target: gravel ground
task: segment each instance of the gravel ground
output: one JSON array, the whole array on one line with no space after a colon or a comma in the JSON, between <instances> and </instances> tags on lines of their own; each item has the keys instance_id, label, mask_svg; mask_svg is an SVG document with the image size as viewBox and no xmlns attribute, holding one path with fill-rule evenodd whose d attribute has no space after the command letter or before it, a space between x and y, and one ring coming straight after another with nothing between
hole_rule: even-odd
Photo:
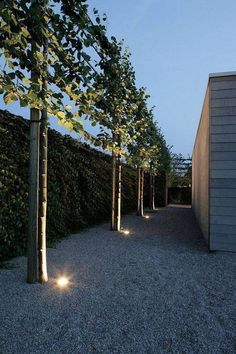
<instances>
[{"instance_id":1,"label":"gravel ground","mask_svg":"<svg viewBox=\"0 0 236 354\"><path fill-rule=\"evenodd\" d=\"M58 244L56 248L48 250L48 261L50 280L47 285L30 285L25 283L26 257L15 258L14 262L17 267L12 270L0 269L0 353L32 354L37 353L80 353L136 354L143 353L223 353L227 354L236 353L236 254L228 253L208 253L205 244L190 208L167 207L150 214L149 220L132 215L123 218L123 226L132 232L128 235L109 231L109 225L105 224L70 237ZM67 274L70 278L69 288L62 290L55 286L55 279L60 274Z\"/></svg>"}]
</instances>

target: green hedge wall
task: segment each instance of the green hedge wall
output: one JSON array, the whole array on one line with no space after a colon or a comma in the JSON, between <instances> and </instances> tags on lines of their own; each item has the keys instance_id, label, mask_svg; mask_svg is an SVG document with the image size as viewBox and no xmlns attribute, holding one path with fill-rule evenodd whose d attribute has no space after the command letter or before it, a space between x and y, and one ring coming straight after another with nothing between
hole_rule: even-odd
<instances>
[{"instance_id":1,"label":"green hedge wall","mask_svg":"<svg viewBox=\"0 0 236 354\"><path fill-rule=\"evenodd\" d=\"M110 219L111 191L111 161L110 157L89 147L88 145L80 143L68 136L63 136L54 130L49 129L48 172L48 202L47 235L49 243L80 229ZM26 250L28 207L29 130L29 121L5 111L0 111L0 221L0 260L4 260L17 255L23 254ZM128 166L123 166L122 195L122 212L127 213L135 209L136 172Z\"/></svg>"}]
</instances>

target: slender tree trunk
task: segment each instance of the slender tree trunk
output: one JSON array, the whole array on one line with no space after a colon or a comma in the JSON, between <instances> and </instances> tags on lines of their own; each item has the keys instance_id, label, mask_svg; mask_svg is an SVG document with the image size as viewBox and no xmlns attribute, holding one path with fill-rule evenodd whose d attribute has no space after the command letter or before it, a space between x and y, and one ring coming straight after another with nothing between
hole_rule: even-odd
<instances>
[{"instance_id":1,"label":"slender tree trunk","mask_svg":"<svg viewBox=\"0 0 236 354\"><path fill-rule=\"evenodd\" d=\"M153 177L152 173L149 173L149 209L152 210L153 210Z\"/></svg>"},{"instance_id":2,"label":"slender tree trunk","mask_svg":"<svg viewBox=\"0 0 236 354\"><path fill-rule=\"evenodd\" d=\"M155 210L155 175L153 175L152 178L152 210Z\"/></svg>"},{"instance_id":3,"label":"slender tree trunk","mask_svg":"<svg viewBox=\"0 0 236 354\"><path fill-rule=\"evenodd\" d=\"M116 230L119 231L120 231L121 225L121 204L122 180L122 174L121 157L119 153L117 161L118 168L117 185L117 213Z\"/></svg>"},{"instance_id":4,"label":"slender tree trunk","mask_svg":"<svg viewBox=\"0 0 236 354\"><path fill-rule=\"evenodd\" d=\"M46 254L46 223L47 201L47 164L48 142L48 126L47 108L42 110L41 115L40 143L40 165L39 188L39 233L38 252L38 256L39 282L43 283L48 281L47 269ZM44 99L47 91L47 77L42 78L43 84L42 89ZM44 55L45 63L47 63L48 44L46 39L45 41L44 48ZM45 71L47 71L47 64L45 64Z\"/></svg>"},{"instance_id":5,"label":"slender tree trunk","mask_svg":"<svg viewBox=\"0 0 236 354\"><path fill-rule=\"evenodd\" d=\"M139 167L137 170L137 215L140 216L140 197L141 193L140 195L141 185L141 170Z\"/></svg>"},{"instance_id":6,"label":"slender tree trunk","mask_svg":"<svg viewBox=\"0 0 236 354\"><path fill-rule=\"evenodd\" d=\"M29 180L29 201L28 234L28 244L27 251L28 255L27 272L27 281L32 284L38 280L37 263L38 239L38 202L39 180L39 143L40 121L39 110L32 108L30 118L30 157Z\"/></svg>"},{"instance_id":7,"label":"slender tree trunk","mask_svg":"<svg viewBox=\"0 0 236 354\"><path fill-rule=\"evenodd\" d=\"M143 199L144 183L144 172L142 168L141 173L141 182L140 197L140 216L141 216L145 215L143 213Z\"/></svg>"},{"instance_id":8,"label":"slender tree trunk","mask_svg":"<svg viewBox=\"0 0 236 354\"><path fill-rule=\"evenodd\" d=\"M165 179L165 204L167 207L168 203L168 175L166 172Z\"/></svg>"},{"instance_id":9,"label":"slender tree trunk","mask_svg":"<svg viewBox=\"0 0 236 354\"><path fill-rule=\"evenodd\" d=\"M36 282L38 279L37 258L38 254L38 208L39 186L39 147L40 125L40 110L31 107L30 114L30 151L29 174L29 203L28 226L28 234L27 257L27 282L32 283ZM33 81L38 78L38 73L32 70L31 75L32 82ZM31 49L34 57L35 51L35 47L33 43ZM33 82L32 84L32 91L37 90Z\"/></svg>"},{"instance_id":10,"label":"slender tree trunk","mask_svg":"<svg viewBox=\"0 0 236 354\"><path fill-rule=\"evenodd\" d=\"M111 224L111 230L115 230L116 222L116 186L116 157L115 152L112 152L112 207Z\"/></svg>"},{"instance_id":11,"label":"slender tree trunk","mask_svg":"<svg viewBox=\"0 0 236 354\"><path fill-rule=\"evenodd\" d=\"M118 156L113 152L112 155L112 212L111 229L115 231L120 231L121 223L121 203L122 173L121 156L119 153ZM118 138L118 144L120 147L120 137L118 136L113 135L113 141Z\"/></svg>"},{"instance_id":12,"label":"slender tree trunk","mask_svg":"<svg viewBox=\"0 0 236 354\"><path fill-rule=\"evenodd\" d=\"M116 200L115 205L116 212L115 225L115 229L116 231L120 231L121 225L121 197L122 179L122 172L121 159L121 155L119 151L117 158L117 167L116 186ZM121 138L119 134L117 135L118 147L121 148Z\"/></svg>"}]
</instances>

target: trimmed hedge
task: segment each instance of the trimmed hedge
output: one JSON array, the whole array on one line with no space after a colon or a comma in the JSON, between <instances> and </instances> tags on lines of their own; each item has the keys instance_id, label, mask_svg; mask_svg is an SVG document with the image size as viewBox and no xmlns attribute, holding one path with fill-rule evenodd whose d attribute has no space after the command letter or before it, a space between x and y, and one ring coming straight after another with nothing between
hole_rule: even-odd
<instances>
[{"instance_id":1,"label":"trimmed hedge","mask_svg":"<svg viewBox=\"0 0 236 354\"><path fill-rule=\"evenodd\" d=\"M98 223L109 220L111 205L111 157L91 148L86 144L82 144L68 136L63 136L54 130L49 129L48 170L48 202L47 225L47 238L49 243L80 229ZM28 210L28 187L29 153L29 121L5 111L0 110L0 167L0 260L4 260L24 253L26 249ZM128 166L123 165L122 194L122 214L135 210L136 172Z\"/></svg>"}]
</instances>

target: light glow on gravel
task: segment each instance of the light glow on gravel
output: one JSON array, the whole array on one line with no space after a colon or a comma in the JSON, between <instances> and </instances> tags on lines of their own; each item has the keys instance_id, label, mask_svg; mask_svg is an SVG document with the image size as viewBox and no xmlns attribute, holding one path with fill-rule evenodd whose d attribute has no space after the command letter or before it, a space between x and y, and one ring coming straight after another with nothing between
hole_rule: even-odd
<instances>
[{"instance_id":1,"label":"light glow on gravel","mask_svg":"<svg viewBox=\"0 0 236 354\"><path fill-rule=\"evenodd\" d=\"M69 279L65 277L60 277L57 281L57 285L61 287L66 287L69 283Z\"/></svg>"},{"instance_id":2,"label":"light glow on gravel","mask_svg":"<svg viewBox=\"0 0 236 354\"><path fill-rule=\"evenodd\" d=\"M150 216L147 215L143 217L146 219L150 219Z\"/></svg>"},{"instance_id":3,"label":"light glow on gravel","mask_svg":"<svg viewBox=\"0 0 236 354\"><path fill-rule=\"evenodd\" d=\"M122 232L126 235L129 235L130 233L130 231L129 230L125 230Z\"/></svg>"}]
</instances>

